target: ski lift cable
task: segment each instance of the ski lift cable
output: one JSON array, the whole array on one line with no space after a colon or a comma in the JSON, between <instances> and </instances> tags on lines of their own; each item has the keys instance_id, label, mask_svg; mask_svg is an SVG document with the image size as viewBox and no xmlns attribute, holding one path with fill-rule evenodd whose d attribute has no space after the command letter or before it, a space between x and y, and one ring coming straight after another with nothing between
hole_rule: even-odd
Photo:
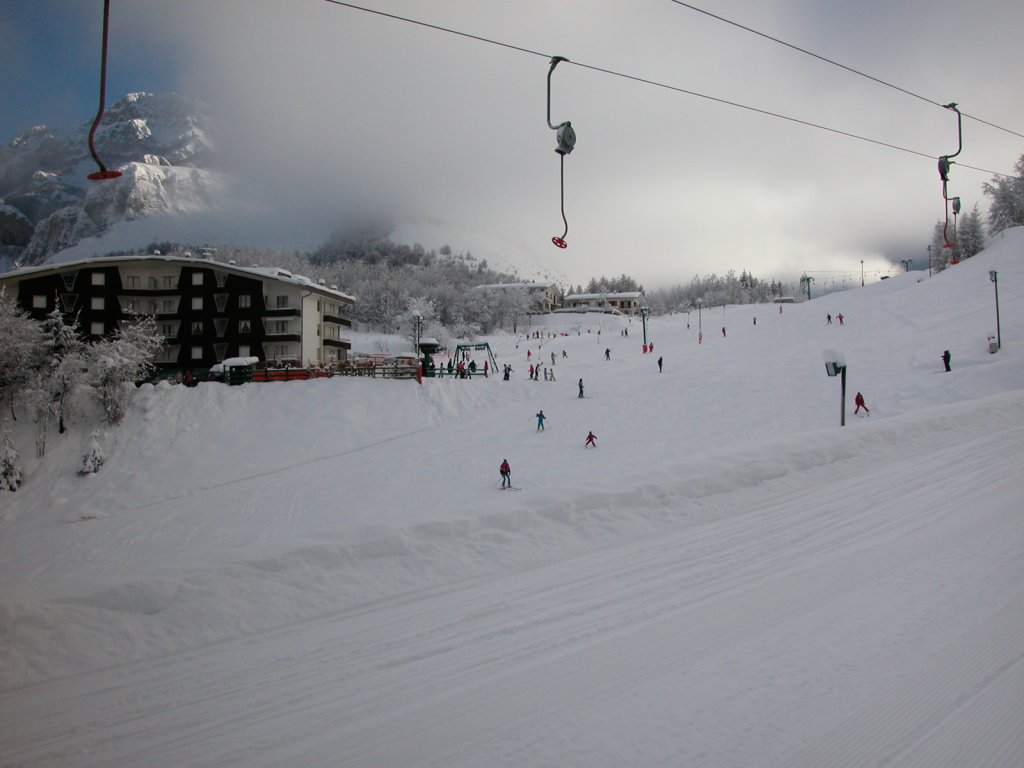
<instances>
[{"instance_id":1,"label":"ski lift cable","mask_svg":"<svg viewBox=\"0 0 1024 768\"><path fill-rule=\"evenodd\" d=\"M94 143L95 134L105 112L106 73L108 40L110 0L104 0L103 24L102 35L99 101L98 111L92 124L88 137L88 147L91 155L98 167L98 171L88 174L87 178L91 180L105 180L120 177L122 172L114 170L108 170L96 151Z\"/></svg>"},{"instance_id":2,"label":"ski lift cable","mask_svg":"<svg viewBox=\"0 0 1024 768\"><path fill-rule=\"evenodd\" d=\"M603 74L695 97L808 127L929 159L937 159L934 155L850 132L756 107L630 74L576 61L566 60L569 64ZM332 5L360 11L446 33L519 52L551 59L551 55L528 48L422 21L339 0L322 0ZM975 166L960 163L961 167L985 173L995 177L1013 178L1009 175Z\"/></svg>"},{"instance_id":3,"label":"ski lift cable","mask_svg":"<svg viewBox=\"0 0 1024 768\"><path fill-rule=\"evenodd\" d=\"M866 73L814 52L775 37L680 0L668 0L675 4L746 31L849 72L938 107L945 107L945 105L907 89L882 79ZM965 117L993 128L1023 138L1024 134L963 112Z\"/></svg>"}]
</instances>

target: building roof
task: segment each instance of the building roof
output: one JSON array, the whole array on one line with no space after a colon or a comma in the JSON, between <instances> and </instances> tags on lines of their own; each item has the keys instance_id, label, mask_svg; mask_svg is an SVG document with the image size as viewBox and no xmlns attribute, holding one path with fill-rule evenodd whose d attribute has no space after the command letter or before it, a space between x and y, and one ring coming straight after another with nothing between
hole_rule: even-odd
<instances>
[{"instance_id":1,"label":"building roof","mask_svg":"<svg viewBox=\"0 0 1024 768\"><path fill-rule=\"evenodd\" d=\"M60 272L96 266L115 266L121 263L143 260L202 266L262 279L268 278L300 286L322 295L329 296L354 303L355 298L339 290L335 287L316 282L309 278L280 268L255 266L245 267L204 258L185 257L157 254L136 254L134 255L95 257L64 262L17 268L9 272L0 274L0 280L52 272Z\"/></svg>"},{"instance_id":2,"label":"building roof","mask_svg":"<svg viewBox=\"0 0 1024 768\"><path fill-rule=\"evenodd\" d=\"M572 294L564 297L564 301L577 300L584 301L600 299L610 299L643 298L642 292L636 291L631 292L608 292L592 293Z\"/></svg>"}]
</instances>

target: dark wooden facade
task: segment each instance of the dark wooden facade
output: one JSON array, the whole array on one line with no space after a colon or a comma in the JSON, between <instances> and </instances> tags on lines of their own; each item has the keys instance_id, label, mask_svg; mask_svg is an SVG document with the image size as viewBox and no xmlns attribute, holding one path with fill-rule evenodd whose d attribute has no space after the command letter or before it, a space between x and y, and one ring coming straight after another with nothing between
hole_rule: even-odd
<instances>
[{"instance_id":1,"label":"dark wooden facade","mask_svg":"<svg viewBox=\"0 0 1024 768\"><path fill-rule=\"evenodd\" d=\"M95 340L109 335L136 315L153 316L166 343L157 362L161 370L202 370L226 358L250 356L296 365L344 362L351 344L342 337L342 330L351 327L348 309L355 300L339 291L282 270L238 267L208 260L156 255L100 258L17 270L0 276L0 283L34 319L42 320L58 306L68 322L76 325L83 338Z\"/></svg>"}]
</instances>

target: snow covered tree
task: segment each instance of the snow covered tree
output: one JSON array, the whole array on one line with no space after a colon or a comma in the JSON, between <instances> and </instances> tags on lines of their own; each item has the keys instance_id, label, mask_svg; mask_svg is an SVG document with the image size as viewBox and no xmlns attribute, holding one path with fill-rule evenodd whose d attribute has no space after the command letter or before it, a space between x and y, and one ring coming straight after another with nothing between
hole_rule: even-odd
<instances>
[{"instance_id":1,"label":"snow covered tree","mask_svg":"<svg viewBox=\"0 0 1024 768\"><path fill-rule=\"evenodd\" d=\"M1015 163L1014 170L1017 176L998 176L993 178L991 183L983 184L983 192L991 198L988 215L989 235L992 236L1012 226L1024 225L1024 155Z\"/></svg>"},{"instance_id":2,"label":"snow covered tree","mask_svg":"<svg viewBox=\"0 0 1024 768\"><path fill-rule=\"evenodd\" d=\"M109 424L118 424L126 413L128 392L127 385L143 380L154 367L153 361L163 342L162 336L158 334L155 319L147 316L132 322L128 322L109 339L105 339L93 345L91 372L98 381L98 390Z\"/></svg>"},{"instance_id":3,"label":"snow covered tree","mask_svg":"<svg viewBox=\"0 0 1024 768\"><path fill-rule=\"evenodd\" d=\"M43 323L44 347L46 356L45 373L48 379L48 388L52 398L52 409L58 420L58 432L62 435L66 430L66 418L72 411L76 391L83 382L86 362L87 345L78 335L74 327L65 323L61 310L55 308Z\"/></svg>"},{"instance_id":4,"label":"snow covered tree","mask_svg":"<svg viewBox=\"0 0 1024 768\"><path fill-rule=\"evenodd\" d=\"M17 305L13 297L8 296L5 291L0 291L0 402L7 401L8 406L13 407L14 394L31 379L34 369L41 359L42 341L42 333L39 324L32 320Z\"/></svg>"},{"instance_id":5,"label":"snow covered tree","mask_svg":"<svg viewBox=\"0 0 1024 768\"><path fill-rule=\"evenodd\" d=\"M970 258L985 248L985 236L981 216L976 203L971 212L964 216L957 230L956 244L959 257L963 259Z\"/></svg>"},{"instance_id":6,"label":"snow covered tree","mask_svg":"<svg viewBox=\"0 0 1024 768\"><path fill-rule=\"evenodd\" d=\"M98 471L105 461L106 457L100 446L97 438L99 433L94 429L90 436L90 443L89 448L82 460L82 465L79 471L80 475L94 474Z\"/></svg>"},{"instance_id":7,"label":"snow covered tree","mask_svg":"<svg viewBox=\"0 0 1024 768\"><path fill-rule=\"evenodd\" d=\"M2 447L0 447L0 490L16 491L22 483L23 473L20 466L18 453L14 448L8 432L4 431L2 437Z\"/></svg>"},{"instance_id":8,"label":"snow covered tree","mask_svg":"<svg viewBox=\"0 0 1024 768\"><path fill-rule=\"evenodd\" d=\"M956 247L947 248L945 231L947 227L943 221L937 221L933 229L933 233L931 241L931 266L933 271L940 272L947 268L952 258L959 258L955 256Z\"/></svg>"}]
</instances>

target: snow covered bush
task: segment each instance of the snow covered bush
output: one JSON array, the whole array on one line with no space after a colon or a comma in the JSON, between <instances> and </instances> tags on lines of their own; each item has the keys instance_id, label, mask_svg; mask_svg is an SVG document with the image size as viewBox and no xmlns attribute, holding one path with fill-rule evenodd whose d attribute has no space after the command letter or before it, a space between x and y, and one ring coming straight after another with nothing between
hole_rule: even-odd
<instances>
[{"instance_id":1,"label":"snow covered bush","mask_svg":"<svg viewBox=\"0 0 1024 768\"><path fill-rule=\"evenodd\" d=\"M109 424L117 424L123 419L126 412L131 385L145 378L154 368L153 361L162 344L162 337L158 334L155 321L152 317L143 317L117 330L112 338L103 340L92 346L92 373L97 382L100 398Z\"/></svg>"},{"instance_id":2,"label":"snow covered bush","mask_svg":"<svg viewBox=\"0 0 1024 768\"><path fill-rule=\"evenodd\" d=\"M105 461L106 457L100 446L97 438L98 434L94 429L90 436L90 445L87 453L83 456L82 465L79 471L79 475L96 474Z\"/></svg>"},{"instance_id":3,"label":"snow covered bush","mask_svg":"<svg viewBox=\"0 0 1024 768\"><path fill-rule=\"evenodd\" d=\"M0 451L0 490L16 491L22 483L23 475L19 460L18 454L11 443L9 436L6 432L3 436L3 447Z\"/></svg>"}]
</instances>

